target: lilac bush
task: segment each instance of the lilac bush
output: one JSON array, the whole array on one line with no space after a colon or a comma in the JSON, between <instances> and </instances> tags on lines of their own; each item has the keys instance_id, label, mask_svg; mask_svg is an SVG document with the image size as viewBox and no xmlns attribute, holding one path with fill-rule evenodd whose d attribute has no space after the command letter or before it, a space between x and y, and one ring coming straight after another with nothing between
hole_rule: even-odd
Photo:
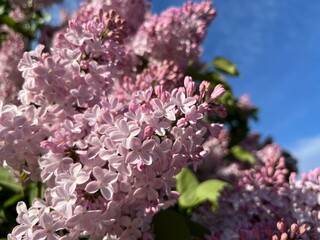
<instances>
[{"instance_id":1,"label":"lilac bush","mask_svg":"<svg viewBox=\"0 0 320 240\"><path fill-rule=\"evenodd\" d=\"M123 1L87 0L72 14L66 23L58 27L41 26L40 44L30 51L25 51L29 40L25 36L25 31L2 25L9 33L0 50L3 71L0 86L2 90L0 106L0 163L10 173L24 193L30 197L29 204L21 194L3 205L16 204L17 217L15 226L7 236L9 240L32 239L221 239L320 239L320 169L315 170L297 179L295 161L276 144L261 141L258 133L250 132L248 121L255 118L256 109L247 95L235 98L222 73L237 76L238 72L233 64L220 57L209 66L201 63L201 46L209 26L216 14L211 2L196 3L189 1L180 7L172 7L158 15L150 13L151 2L147 0ZM10 7L19 6L22 15L60 1L12 1ZM170 228L170 218L161 220L161 216L172 216L176 221L177 229L163 236L158 232L162 225L166 229ZM177 235L181 225L185 235ZM0 212L6 209L0 206Z\"/></svg>"}]
</instances>

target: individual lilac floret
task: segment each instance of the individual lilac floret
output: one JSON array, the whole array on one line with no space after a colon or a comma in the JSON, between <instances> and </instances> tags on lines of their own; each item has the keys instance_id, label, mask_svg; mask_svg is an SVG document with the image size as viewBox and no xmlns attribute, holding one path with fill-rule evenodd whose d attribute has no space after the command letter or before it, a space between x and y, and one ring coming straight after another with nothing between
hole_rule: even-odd
<instances>
[{"instance_id":1,"label":"individual lilac floret","mask_svg":"<svg viewBox=\"0 0 320 240\"><path fill-rule=\"evenodd\" d=\"M178 8L172 7L162 13L158 17L157 15L151 16L148 20L143 23L133 41L132 46L133 52L153 62L161 62L164 60L172 60L184 71L191 64L196 64L201 53L200 45L202 42L206 34L208 26L215 16L215 12L210 2L192 3L191 1Z\"/></svg>"},{"instance_id":2,"label":"individual lilac floret","mask_svg":"<svg viewBox=\"0 0 320 240\"><path fill-rule=\"evenodd\" d=\"M107 200L111 200L113 195L114 189L111 184L117 181L117 174L114 172L110 172L97 166L98 167L94 167L92 173L96 180L91 182L86 185L85 190L87 192L91 194L93 194L100 190L102 196Z\"/></svg>"}]
</instances>

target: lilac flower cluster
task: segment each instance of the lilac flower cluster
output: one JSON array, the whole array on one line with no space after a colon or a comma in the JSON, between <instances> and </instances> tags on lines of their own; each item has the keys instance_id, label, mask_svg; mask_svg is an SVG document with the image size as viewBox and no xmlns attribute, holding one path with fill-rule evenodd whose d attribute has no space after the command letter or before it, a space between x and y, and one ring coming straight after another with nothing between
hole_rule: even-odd
<instances>
[{"instance_id":1,"label":"lilac flower cluster","mask_svg":"<svg viewBox=\"0 0 320 240\"><path fill-rule=\"evenodd\" d=\"M155 63L161 62L164 60L170 60L175 62L180 68L184 70L191 64L196 64L201 53L200 45L202 42L206 34L206 29L215 16L215 10L213 10L210 2L204 2L197 4L190 1L179 8L171 7L160 15L158 16L152 16L143 23L132 43L133 51L138 55L146 58Z\"/></svg>"},{"instance_id":2,"label":"lilac flower cluster","mask_svg":"<svg viewBox=\"0 0 320 240\"><path fill-rule=\"evenodd\" d=\"M59 3L60 3L64 0L35 0L31 1L23 0L9 0L9 1L14 7L19 8L26 9L24 8L39 9L44 7L48 7L52 5L52 4Z\"/></svg>"},{"instance_id":3,"label":"lilac flower cluster","mask_svg":"<svg viewBox=\"0 0 320 240\"><path fill-rule=\"evenodd\" d=\"M23 54L28 48L31 41L27 37L17 30L28 29L24 26L30 26L30 17L28 11L33 10L33 11L38 10L44 7L47 7L55 3L62 2L62 0L55 0L49 1L39 0L35 1L17 0L11 0L9 1L4 1L1 6L3 13L0 14L6 18L8 14L9 20L1 21L0 31L2 40L0 42L0 59L1 63L0 68L0 101L7 103L19 104L18 93L22 86L24 79L17 67L21 58L22 58ZM9 9L5 9L9 3L10 5Z\"/></svg>"},{"instance_id":4,"label":"lilac flower cluster","mask_svg":"<svg viewBox=\"0 0 320 240\"><path fill-rule=\"evenodd\" d=\"M66 119L49 139L42 142L42 147L49 150L39 161L41 169L41 179L47 184L46 197L46 203L39 206L35 204L28 210L20 211L18 218L20 225L15 228L10 236L17 239L23 238L36 239L44 234L49 234L58 238L57 230L61 230L68 239L81 236L88 236L100 239L107 234L115 235L125 240L129 236L136 239L149 234L152 216L158 211L174 203L179 195L171 190L175 183L174 177L182 168L192 164L196 167L206 153L201 146L207 129L202 119L205 113L214 109L210 105L214 103L216 98L208 97L196 99L193 95L195 90L194 83L187 77L182 88L175 89L171 92L164 91L160 87L143 92L138 92L133 98L129 105L121 104L115 99L101 101L100 105L95 105L82 113L75 114L72 119ZM223 92L218 85L210 96L219 97ZM85 221L88 217L92 221ZM214 124L210 127L215 128Z\"/></svg>"},{"instance_id":5,"label":"lilac flower cluster","mask_svg":"<svg viewBox=\"0 0 320 240\"><path fill-rule=\"evenodd\" d=\"M40 146L40 142L47 138L60 127L60 123L77 113L100 102L110 91L110 86L121 69L122 46L116 39L121 33L123 22L112 12L102 13L97 16L93 16L92 20L82 25L70 20L70 26L65 33L60 35L58 44L51 54L42 53L44 46L40 45L33 51L24 53L23 57L18 66L24 79L24 83L18 96L22 104L18 107L14 105L5 105L1 110L1 121L2 143L0 151L3 153L1 161L5 160L10 167L21 172L26 171L34 179L40 180L39 175L38 164L38 160L44 151ZM109 24L117 24L118 30L109 32L108 40L103 34ZM31 143L32 148L28 147Z\"/></svg>"},{"instance_id":6,"label":"lilac flower cluster","mask_svg":"<svg viewBox=\"0 0 320 240\"><path fill-rule=\"evenodd\" d=\"M202 146L207 132L217 136L221 128L221 124L209 123L203 119L207 113L225 117L225 108L217 101L225 92L222 85L212 86L204 80L197 89L195 82L189 77L184 77L178 60L165 57L155 64L151 56L145 56L148 65L140 71L142 65L132 46L144 25L144 15L148 8L148 1L107 1L103 6L103 1L87 1L66 27L57 34L50 53L45 52L43 45L39 45L35 50L25 53L18 66L25 81L18 95L22 105L1 105L0 118L0 141L1 163L19 173L27 174L29 181L41 181L46 185L45 200L35 199L29 209L22 201L17 205L18 224L7 239L78 239L82 237L93 239L153 239L151 221L155 213L176 203L179 194L171 189L175 186L175 177L183 168L192 165L195 170L207 153ZM193 61L200 55L198 50L206 29L214 14L210 4L206 2L197 4L188 3L180 9L175 9L186 24L181 34L192 37L192 43L179 40L181 47L188 46L194 53L183 55L185 51L179 50L176 55L181 59L189 58ZM166 12L161 19L172 19ZM164 46L159 40L159 48ZM174 23L171 29L177 29Z\"/></svg>"},{"instance_id":7,"label":"lilac flower cluster","mask_svg":"<svg viewBox=\"0 0 320 240\"><path fill-rule=\"evenodd\" d=\"M0 47L0 59L1 63L0 68L0 101L7 103L18 103L17 94L21 88L23 81L21 74L17 68L17 66L23 54L26 49L27 44L27 40L20 34L15 32L6 25L0 25L0 31L6 33L5 37L5 41L1 42ZM17 21L21 21L24 17L22 13L19 9L10 12L9 15Z\"/></svg>"},{"instance_id":8,"label":"lilac flower cluster","mask_svg":"<svg viewBox=\"0 0 320 240\"><path fill-rule=\"evenodd\" d=\"M87 0L82 3L79 9L75 12L73 17L79 22L82 23L86 21L89 17L97 14L100 8L105 12L112 10L114 10L121 18L127 22L127 34L130 35L134 34L145 20L145 16L150 8L150 0L135 0L131 1L115 0Z\"/></svg>"},{"instance_id":9,"label":"lilac flower cluster","mask_svg":"<svg viewBox=\"0 0 320 240\"><path fill-rule=\"evenodd\" d=\"M121 101L128 101L127 91L135 92L139 91L143 91L147 90L151 86L162 85L164 89L168 91L172 91L174 87L183 85L183 75L178 66L172 62L164 61L160 64L151 64L140 73L136 74L131 74L116 82L115 85L113 94Z\"/></svg>"},{"instance_id":10,"label":"lilac flower cluster","mask_svg":"<svg viewBox=\"0 0 320 240\"><path fill-rule=\"evenodd\" d=\"M20 99L23 104L33 104L44 107L50 107L55 106L56 111L61 110L67 115L74 115L76 108L86 108L98 103L105 96L110 92L114 80L120 74L124 61L124 48L122 42L124 24L122 20L112 11L105 13L100 10L99 15L93 16L86 23L80 24L76 21L70 19L69 26L65 32L59 35L56 45L52 50L52 54L42 53L44 46L39 45L36 50L24 54L23 58L18 67L22 73L25 80L22 91L19 94Z\"/></svg>"},{"instance_id":11,"label":"lilac flower cluster","mask_svg":"<svg viewBox=\"0 0 320 240\"><path fill-rule=\"evenodd\" d=\"M214 213L209 210L210 206L206 204L198 208L194 215L194 219L211 229L212 233L207 239L271 239L273 235L275 240L277 236L283 235L284 239L296 239L288 237L293 236L301 237L301 239L318 239L320 236L319 226L320 214L319 210L320 205L319 198L320 194L319 173L319 169L313 171L297 180L292 174L289 183L287 180L288 174L288 170L285 165L285 161L281 154L281 150L278 146L274 145L268 145L263 149L257 152L260 162L256 165L254 169L242 171L242 175L232 190L226 189L222 192L219 202L219 209ZM284 220L286 224L290 225L295 229L291 229L291 234L283 226L281 229L277 228L277 221ZM303 230L298 232L297 224L303 226Z\"/></svg>"},{"instance_id":12,"label":"lilac flower cluster","mask_svg":"<svg viewBox=\"0 0 320 240\"><path fill-rule=\"evenodd\" d=\"M2 44L1 42L0 51L0 59L1 63L0 68L1 75L0 76L0 100L6 103L18 103L17 94L21 87L23 82L23 78L22 78L20 73L16 66L17 66L25 50L25 42L22 36L5 27L2 27L1 30L7 32L6 39Z\"/></svg>"}]
</instances>

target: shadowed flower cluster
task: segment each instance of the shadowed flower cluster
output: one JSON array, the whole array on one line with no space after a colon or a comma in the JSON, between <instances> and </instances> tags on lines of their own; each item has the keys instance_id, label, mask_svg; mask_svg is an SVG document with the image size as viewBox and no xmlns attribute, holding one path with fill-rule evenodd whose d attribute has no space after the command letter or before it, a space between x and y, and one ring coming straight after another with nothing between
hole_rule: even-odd
<instances>
[{"instance_id":1,"label":"shadowed flower cluster","mask_svg":"<svg viewBox=\"0 0 320 240\"><path fill-rule=\"evenodd\" d=\"M285 165L284 157L281 156L281 149L274 144L266 146L256 153L259 159L259 163L251 170L243 170L240 174L239 180L233 187L233 189L225 189L221 194L219 201L219 209L215 212L210 211L210 205L206 204L198 208L194 215L195 219L210 228L212 234L206 238L209 239L317 239L320 237L319 224L319 201L316 200L320 197L319 178L319 169L313 171L303 176L302 179L298 179L292 174L289 182L287 179L288 170ZM292 228L286 229L288 225ZM298 225L301 227L300 231Z\"/></svg>"}]
</instances>

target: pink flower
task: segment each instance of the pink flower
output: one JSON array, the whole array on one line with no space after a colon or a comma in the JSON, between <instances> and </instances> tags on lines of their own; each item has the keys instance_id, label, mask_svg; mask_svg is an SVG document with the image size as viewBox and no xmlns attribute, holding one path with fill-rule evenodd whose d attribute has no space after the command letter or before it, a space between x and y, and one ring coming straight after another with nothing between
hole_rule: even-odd
<instances>
[{"instance_id":1,"label":"pink flower","mask_svg":"<svg viewBox=\"0 0 320 240\"><path fill-rule=\"evenodd\" d=\"M153 116L149 117L150 118L145 119L146 122L155 132L157 134L160 136L164 136L166 132L166 128L167 130L170 126L170 124L169 122L165 120L161 121L160 119Z\"/></svg>"},{"instance_id":2,"label":"pink flower","mask_svg":"<svg viewBox=\"0 0 320 240\"><path fill-rule=\"evenodd\" d=\"M130 148L131 143L132 139L140 133L141 129L136 123L132 121L128 122L123 119L119 119L121 120L116 121L116 125L118 129L111 133L110 135L112 140L122 142L122 145L128 149Z\"/></svg>"},{"instance_id":3,"label":"pink flower","mask_svg":"<svg viewBox=\"0 0 320 240\"><path fill-rule=\"evenodd\" d=\"M126 162L133 164L142 163L146 165L151 165L154 160L155 162L156 157L152 152L155 146L155 144L154 140L149 139L142 142L139 138L133 138L131 142L131 147L132 151L129 152L126 159Z\"/></svg>"},{"instance_id":4,"label":"pink flower","mask_svg":"<svg viewBox=\"0 0 320 240\"><path fill-rule=\"evenodd\" d=\"M203 118L203 114L198 111L197 110L196 105L195 107L194 105L190 107L185 113L185 118L189 123L194 124L199 120Z\"/></svg>"},{"instance_id":5,"label":"pink flower","mask_svg":"<svg viewBox=\"0 0 320 240\"><path fill-rule=\"evenodd\" d=\"M117 181L118 175L115 173L106 170L101 168L102 167L94 167L92 173L96 180L88 183L85 188L85 191L91 194L92 194L100 190L101 193L103 197L107 200L111 200L114 193L114 189L112 185Z\"/></svg>"},{"instance_id":6,"label":"pink flower","mask_svg":"<svg viewBox=\"0 0 320 240\"><path fill-rule=\"evenodd\" d=\"M169 120L171 121L175 121L176 119L176 117L174 111L173 111L175 106L174 105L174 104L170 102L171 103L164 103L159 99L153 99L152 102L151 101L154 111L154 116L158 118L165 117Z\"/></svg>"},{"instance_id":7,"label":"pink flower","mask_svg":"<svg viewBox=\"0 0 320 240\"><path fill-rule=\"evenodd\" d=\"M68 218L72 216L73 212L74 205L77 199L77 198L73 191L74 187L69 183L67 183L62 186L58 186L52 189L52 194L51 192L52 200L52 205L54 209L60 212L66 217Z\"/></svg>"},{"instance_id":8,"label":"pink flower","mask_svg":"<svg viewBox=\"0 0 320 240\"><path fill-rule=\"evenodd\" d=\"M53 217L48 213L43 213L40 217L40 223L43 228L43 229L36 230L33 235L33 239L44 240L44 239L51 240L56 240L60 239L60 237L56 232L65 228L65 225L63 220L54 221Z\"/></svg>"},{"instance_id":9,"label":"pink flower","mask_svg":"<svg viewBox=\"0 0 320 240\"><path fill-rule=\"evenodd\" d=\"M179 92L176 93L176 95L171 97L171 102L177 106L183 113L186 113L189 109L190 107L196 103L196 99L193 97L187 97L186 98L185 93L179 91Z\"/></svg>"},{"instance_id":10,"label":"pink flower","mask_svg":"<svg viewBox=\"0 0 320 240\"><path fill-rule=\"evenodd\" d=\"M216 85L210 97L211 102L212 101L216 101L219 98L225 93L225 89L222 84L218 84L217 87Z\"/></svg>"},{"instance_id":11,"label":"pink flower","mask_svg":"<svg viewBox=\"0 0 320 240\"><path fill-rule=\"evenodd\" d=\"M125 227L125 230L122 232L121 237L121 238L126 239L138 239L140 236L141 238L141 232L139 229L142 225L143 222L141 218L136 218L132 220L132 219L127 216L123 216L120 221L121 221L121 225Z\"/></svg>"},{"instance_id":12,"label":"pink flower","mask_svg":"<svg viewBox=\"0 0 320 240\"><path fill-rule=\"evenodd\" d=\"M82 171L82 167L80 163L75 163L77 164L72 164L69 169L69 172L60 174L56 177L56 182L60 184L69 184L70 186L70 192L71 192L75 191L77 185L79 185L84 183L90 178L89 173L83 170Z\"/></svg>"},{"instance_id":13,"label":"pink flower","mask_svg":"<svg viewBox=\"0 0 320 240\"><path fill-rule=\"evenodd\" d=\"M189 134L191 132L187 133L185 132L183 128L175 127L174 126L171 132L174 137L174 142L172 146L172 152L175 153L181 152L181 151L188 140Z\"/></svg>"},{"instance_id":14,"label":"pink flower","mask_svg":"<svg viewBox=\"0 0 320 240\"><path fill-rule=\"evenodd\" d=\"M17 221L20 225L16 226L13 230L12 233L15 237L20 238L26 237L27 238L31 239L33 233L33 229L39 220L38 216L37 215L33 215L29 214L27 211L19 214Z\"/></svg>"}]
</instances>

